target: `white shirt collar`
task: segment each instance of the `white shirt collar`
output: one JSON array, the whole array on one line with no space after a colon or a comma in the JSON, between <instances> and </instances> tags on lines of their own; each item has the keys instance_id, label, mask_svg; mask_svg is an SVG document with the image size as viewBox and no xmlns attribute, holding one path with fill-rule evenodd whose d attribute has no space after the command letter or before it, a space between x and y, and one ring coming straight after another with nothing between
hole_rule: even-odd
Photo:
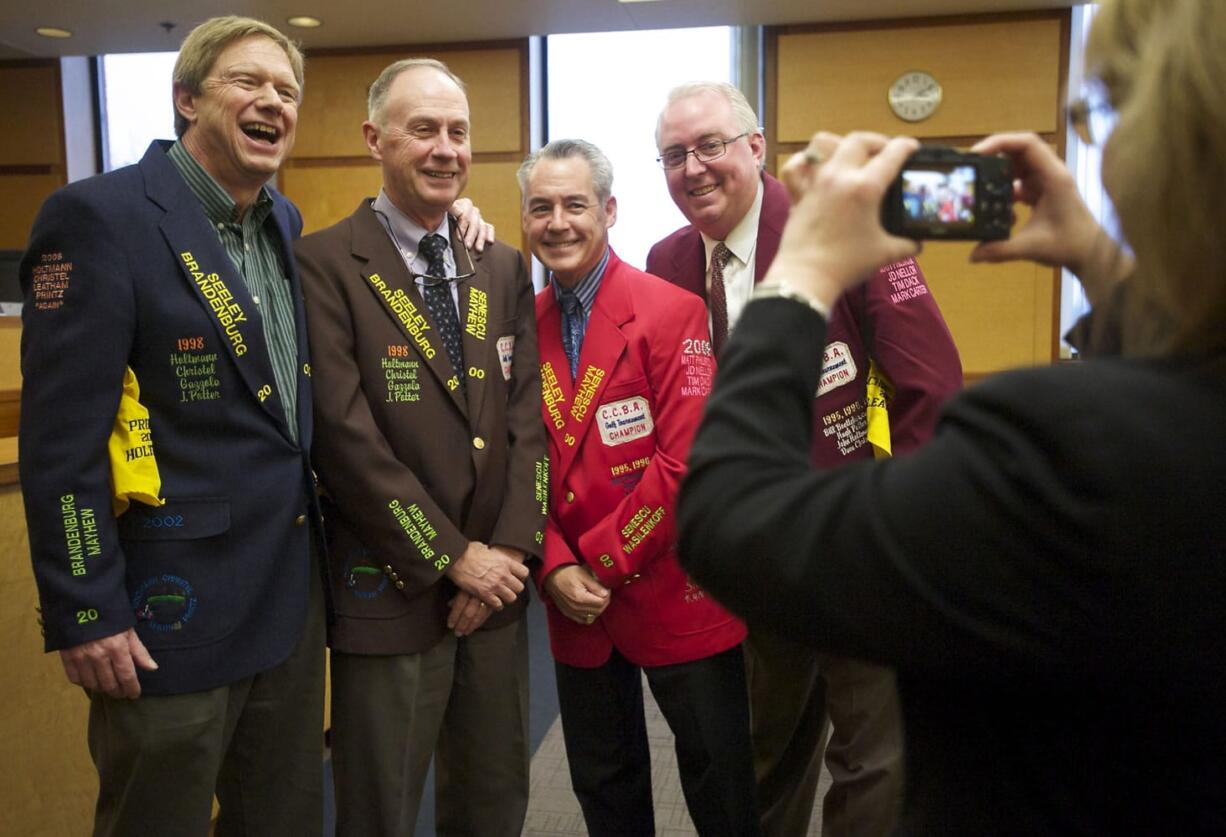
<instances>
[{"instance_id":1,"label":"white shirt collar","mask_svg":"<svg viewBox=\"0 0 1226 837\"><path fill-rule=\"evenodd\" d=\"M748 264L756 248L759 222L764 195L764 187L760 177L757 190L753 203L748 211L731 231L723 243L742 264ZM712 238L705 233L701 234L705 250L705 269L709 271L712 254L718 240Z\"/></svg>"},{"instance_id":2,"label":"white shirt collar","mask_svg":"<svg viewBox=\"0 0 1226 837\"><path fill-rule=\"evenodd\" d=\"M426 269L425 260L419 257L420 243L425 236L436 232L450 243L450 234L447 215L443 217L439 225L433 230L425 229L397 207L381 187L379 194L372 204L372 208L380 215L393 242L400 252L406 264L415 272L421 273ZM454 266L454 258L448 246L446 258L449 268Z\"/></svg>"}]
</instances>

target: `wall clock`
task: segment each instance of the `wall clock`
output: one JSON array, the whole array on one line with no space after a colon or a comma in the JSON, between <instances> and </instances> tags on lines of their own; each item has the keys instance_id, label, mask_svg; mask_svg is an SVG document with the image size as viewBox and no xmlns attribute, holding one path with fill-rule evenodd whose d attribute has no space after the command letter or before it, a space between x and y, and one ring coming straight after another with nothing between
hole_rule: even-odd
<instances>
[{"instance_id":1,"label":"wall clock","mask_svg":"<svg viewBox=\"0 0 1226 837\"><path fill-rule=\"evenodd\" d=\"M913 70L900 75L889 87L887 97L890 108L897 117L908 122L919 122L931 116L940 104L942 99L942 87L930 73L919 70Z\"/></svg>"}]
</instances>

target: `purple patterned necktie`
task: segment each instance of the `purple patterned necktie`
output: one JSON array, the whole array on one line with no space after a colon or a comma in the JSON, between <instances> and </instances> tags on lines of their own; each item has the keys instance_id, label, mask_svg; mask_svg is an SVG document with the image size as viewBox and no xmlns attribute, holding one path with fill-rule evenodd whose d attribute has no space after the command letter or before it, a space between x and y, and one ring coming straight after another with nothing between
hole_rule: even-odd
<instances>
[{"instance_id":1,"label":"purple patterned necktie","mask_svg":"<svg viewBox=\"0 0 1226 837\"><path fill-rule=\"evenodd\" d=\"M708 302L712 321L712 338L714 353L718 355L728 336L728 320L725 285L723 271L732 254L723 242L718 242L713 250L711 261L711 278Z\"/></svg>"}]
</instances>

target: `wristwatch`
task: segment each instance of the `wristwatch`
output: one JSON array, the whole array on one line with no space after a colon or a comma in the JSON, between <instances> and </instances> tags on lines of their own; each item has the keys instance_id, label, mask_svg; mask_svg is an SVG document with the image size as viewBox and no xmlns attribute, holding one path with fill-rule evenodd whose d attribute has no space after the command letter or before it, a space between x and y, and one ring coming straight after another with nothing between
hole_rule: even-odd
<instances>
[{"instance_id":1,"label":"wristwatch","mask_svg":"<svg viewBox=\"0 0 1226 837\"><path fill-rule=\"evenodd\" d=\"M803 304L820 314L823 318L828 319L830 314L828 308L821 302L810 294L804 292L785 280L763 282L754 287L753 299L778 298L790 299Z\"/></svg>"}]
</instances>

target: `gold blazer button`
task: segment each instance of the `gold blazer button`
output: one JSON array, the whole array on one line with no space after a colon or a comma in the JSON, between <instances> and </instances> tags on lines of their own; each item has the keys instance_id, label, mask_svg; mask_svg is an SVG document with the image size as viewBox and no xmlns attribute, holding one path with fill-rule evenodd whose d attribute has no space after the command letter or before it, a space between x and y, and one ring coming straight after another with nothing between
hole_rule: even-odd
<instances>
[{"instance_id":1,"label":"gold blazer button","mask_svg":"<svg viewBox=\"0 0 1226 837\"><path fill-rule=\"evenodd\" d=\"M566 503L573 503L575 499L575 495L573 491L568 491L565 496Z\"/></svg>"},{"instance_id":2,"label":"gold blazer button","mask_svg":"<svg viewBox=\"0 0 1226 837\"><path fill-rule=\"evenodd\" d=\"M473 446L478 450L483 450L486 444L484 439L478 436L473 438Z\"/></svg>"},{"instance_id":3,"label":"gold blazer button","mask_svg":"<svg viewBox=\"0 0 1226 837\"><path fill-rule=\"evenodd\" d=\"M295 518L295 525L300 526L304 525L307 519L305 515L300 515Z\"/></svg>"}]
</instances>

